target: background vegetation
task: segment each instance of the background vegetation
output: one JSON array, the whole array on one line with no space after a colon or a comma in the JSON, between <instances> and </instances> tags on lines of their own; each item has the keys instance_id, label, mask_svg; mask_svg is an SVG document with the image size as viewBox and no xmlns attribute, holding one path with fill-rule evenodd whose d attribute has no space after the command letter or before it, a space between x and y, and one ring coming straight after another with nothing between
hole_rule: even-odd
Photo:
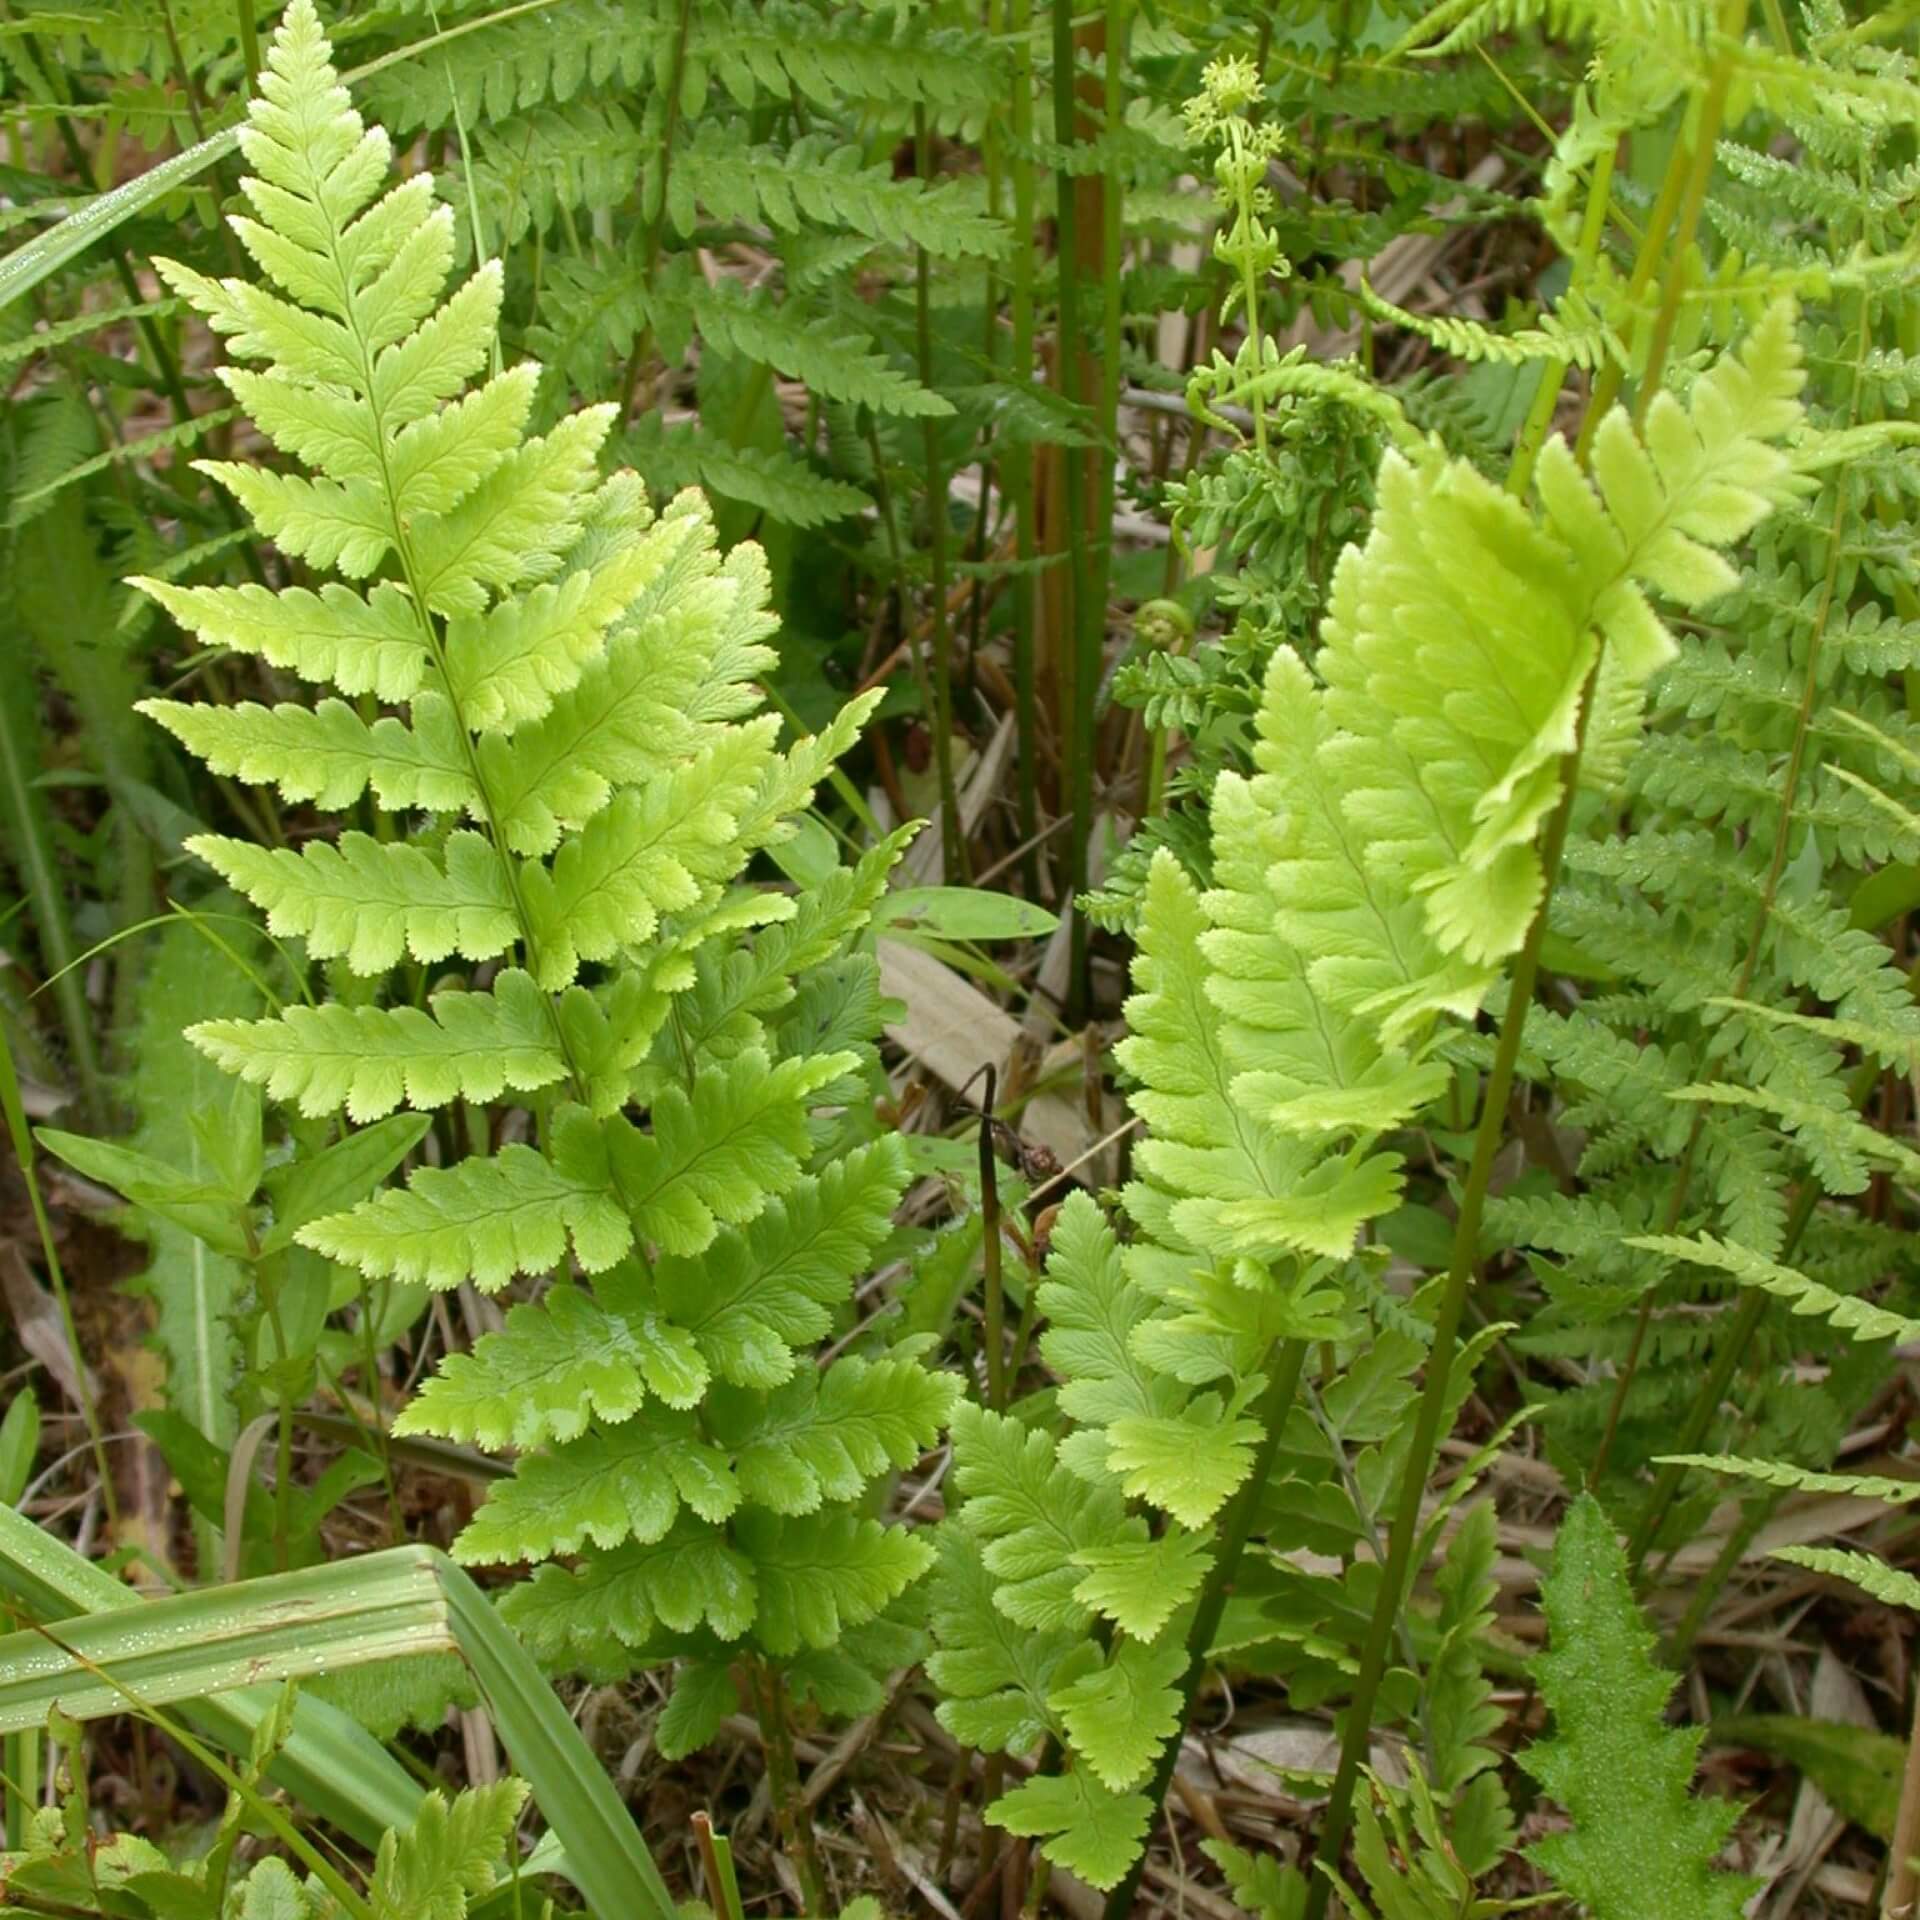
<instances>
[{"instance_id":1,"label":"background vegetation","mask_svg":"<svg viewBox=\"0 0 1920 1920\"><path fill-rule=\"evenodd\" d=\"M1 1184L0 1905L151 1920L713 1912L1481 1917L1526 1907L1622 1920L1915 1912L1913 1556L1920 634L1913 514L1919 89L1910 9L1681 0L1235 6L587 0L257 10L250 0L4 0L0 292L0 1084L13 1160Z\"/></svg>"}]
</instances>

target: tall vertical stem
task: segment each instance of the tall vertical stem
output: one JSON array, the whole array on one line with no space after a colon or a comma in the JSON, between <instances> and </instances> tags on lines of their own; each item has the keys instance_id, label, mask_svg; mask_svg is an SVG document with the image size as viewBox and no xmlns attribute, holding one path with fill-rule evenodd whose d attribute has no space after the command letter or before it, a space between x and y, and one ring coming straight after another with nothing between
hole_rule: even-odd
<instances>
[{"instance_id":1,"label":"tall vertical stem","mask_svg":"<svg viewBox=\"0 0 1920 1920\"><path fill-rule=\"evenodd\" d=\"M1459 1331L1476 1268L1481 1225L1494 1163L1503 1142L1518 1053L1536 982L1553 889L1576 796L1579 765L1598 663L1583 688L1574 746L1560 764L1562 791L1542 845L1543 889L1514 973L1482 1106L1452 1242L1451 1257L1411 1443L1402 1470L1397 1509L1316 1855L1336 1866L1345 1843L1359 1767L1368 1750L1374 1705L1405 1593L1427 1479L1439 1440ZM1323 1920L1332 1883L1316 1874L1309 1889L1305 1920Z\"/></svg>"},{"instance_id":2,"label":"tall vertical stem","mask_svg":"<svg viewBox=\"0 0 1920 1920\"><path fill-rule=\"evenodd\" d=\"M257 26L254 16L253 0L235 0L237 21L248 93L256 94L259 90L260 56ZM173 31L170 19L168 26L170 38Z\"/></svg>"},{"instance_id":3,"label":"tall vertical stem","mask_svg":"<svg viewBox=\"0 0 1920 1920\"><path fill-rule=\"evenodd\" d=\"M1016 444L999 480L1013 512L1017 568L1011 586L1017 746L1017 801L1020 841L1027 847L1024 868L1028 898L1039 899L1037 773L1039 754L1035 650L1035 563L1037 552L1032 448ZM1034 356L1034 313L1035 177L1032 157L1033 119L1032 0L1012 0L1011 21L1015 50L1011 119L1014 244L1012 266L1010 383L1024 389L1032 383Z\"/></svg>"},{"instance_id":4,"label":"tall vertical stem","mask_svg":"<svg viewBox=\"0 0 1920 1920\"><path fill-rule=\"evenodd\" d=\"M818 1916L828 1913L826 1886L814 1834L811 1811L803 1796L787 1717L784 1675L775 1663L757 1658L753 1663L755 1702L766 1754L771 1799L786 1852L800 1876L805 1913Z\"/></svg>"},{"instance_id":5,"label":"tall vertical stem","mask_svg":"<svg viewBox=\"0 0 1920 1920\"><path fill-rule=\"evenodd\" d=\"M1093 604L1093 579L1086 548L1085 453L1072 448L1066 453L1063 495L1067 575L1063 657L1071 663L1066 771L1070 819L1068 891L1069 906L1087 888L1092 806L1095 674L1087 669L1089 650L1097 663L1098 643L1090 650L1084 640L1089 628L1097 635L1102 610ZM1082 390L1082 337L1077 278L1080 263L1075 171L1069 165L1056 169L1056 253L1058 296L1056 371L1060 394L1068 406L1084 406L1091 397ZM1051 0L1054 142L1064 152L1078 144L1072 0ZM1068 1019L1075 1024L1084 1018L1087 1004L1087 931L1084 916L1072 909Z\"/></svg>"},{"instance_id":6,"label":"tall vertical stem","mask_svg":"<svg viewBox=\"0 0 1920 1920\"><path fill-rule=\"evenodd\" d=\"M660 167L657 205L645 210L646 223L643 242L643 277L650 285L662 247L670 171L677 132L691 24L692 0L679 0L675 33L668 76L664 123L660 144ZM620 418L624 422L631 412L639 381L652 344L651 323L645 324L634 341L623 375Z\"/></svg>"},{"instance_id":7,"label":"tall vertical stem","mask_svg":"<svg viewBox=\"0 0 1920 1920\"><path fill-rule=\"evenodd\" d=\"M1180 1684L1181 1701L1176 1728L1165 1744L1145 1793L1157 1811L1170 1788L1184 1735L1206 1665L1276 1458L1280 1438L1296 1397L1309 1343L1296 1339L1277 1343L1268 1357L1269 1381L1256 1412L1263 1433L1248 1475L1222 1517L1217 1552L1204 1583L1185 1641L1186 1665ZM1145 1864L1144 1849L1129 1872L1109 1896L1103 1920L1129 1920Z\"/></svg>"},{"instance_id":8,"label":"tall vertical stem","mask_svg":"<svg viewBox=\"0 0 1920 1920\"><path fill-rule=\"evenodd\" d=\"M929 716L940 797L944 878L950 885L966 878L965 834L959 812L952 760L953 725L950 629L947 590L948 495L940 460L938 423L930 416L922 421L931 580L932 684L933 708ZM916 332L919 378L930 389L934 384L929 255L924 246L916 247ZM916 171L923 184L931 183L930 144L925 106L917 103L914 110Z\"/></svg>"},{"instance_id":9,"label":"tall vertical stem","mask_svg":"<svg viewBox=\"0 0 1920 1920\"><path fill-rule=\"evenodd\" d=\"M1915 1856L1920 1854L1920 1695L1917 1696L1899 1803L1889 1849L1888 1877L1880 1920L1913 1920L1920 1911L1920 1871L1916 1871Z\"/></svg>"},{"instance_id":10,"label":"tall vertical stem","mask_svg":"<svg viewBox=\"0 0 1920 1920\"><path fill-rule=\"evenodd\" d=\"M997 1073L991 1065L984 1070L985 1086L978 1144L983 1236L984 1320L988 1405L995 1412L1004 1412L1008 1396L1003 1269L1002 1217L998 1187L998 1163L994 1143Z\"/></svg>"}]
</instances>

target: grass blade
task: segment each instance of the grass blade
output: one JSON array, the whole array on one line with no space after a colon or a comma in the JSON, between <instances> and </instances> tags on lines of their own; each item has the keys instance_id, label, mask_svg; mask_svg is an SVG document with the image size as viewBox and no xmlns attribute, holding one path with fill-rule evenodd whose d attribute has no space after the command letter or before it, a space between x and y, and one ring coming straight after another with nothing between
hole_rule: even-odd
<instances>
[{"instance_id":1,"label":"grass blade","mask_svg":"<svg viewBox=\"0 0 1920 1920\"><path fill-rule=\"evenodd\" d=\"M603 1920L643 1913L653 1920L674 1920L674 1902L631 1815L546 1680L470 1578L435 1548L405 1545L340 1563L147 1601L135 1599L0 1638L0 1733L40 1725L54 1704L72 1718L87 1719L123 1710L128 1692L155 1706L192 1699L200 1712L241 1681L271 1682L426 1652L451 1651L463 1655L482 1691L513 1765L528 1782L565 1854L544 1859L547 1870L564 1872ZM0 1583L29 1602L60 1597L61 1585L43 1578L48 1556L17 1537L38 1531L12 1510L0 1510ZM88 1566L86 1585L117 1582ZM257 1686L263 1712L272 1697Z\"/></svg>"}]
</instances>

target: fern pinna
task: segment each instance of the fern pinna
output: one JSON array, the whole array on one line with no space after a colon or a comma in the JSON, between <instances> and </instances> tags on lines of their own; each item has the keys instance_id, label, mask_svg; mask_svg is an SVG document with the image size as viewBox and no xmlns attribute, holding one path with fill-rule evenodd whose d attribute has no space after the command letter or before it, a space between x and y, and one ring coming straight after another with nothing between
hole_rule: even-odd
<instances>
[{"instance_id":1,"label":"fern pinna","mask_svg":"<svg viewBox=\"0 0 1920 1920\"><path fill-rule=\"evenodd\" d=\"M529 437L538 369L514 365L469 388L492 354L501 270L486 263L441 303L454 248L454 217L419 174L382 193L391 145L351 109L309 0L296 0L277 36L242 138L250 213L233 224L273 287L159 267L251 367L222 373L264 435L312 472L209 466L286 557L347 576L317 588L144 586L187 630L353 697L272 706L148 703L148 711L216 769L334 808L374 795L373 828L277 849L207 834L190 847L333 971L337 997L263 1019L205 1021L190 1037L219 1063L316 1116L515 1101L534 1115L532 1130L301 1228L302 1243L378 1282L497 1291L518 1275L557 1275L470 1354L450 1357L402 1416L401 1429L520 1449L518 1464L458 1543L470 1561L584 1556L518 1595L525 1630L557 1660L694 1656L697 1676L664 1739L687 1748L710 1732L737 1644L785 1662L834 1648L843 1629L874 1619L921 1570L930 1550L861 1510L869 1480L915 1459L943 1425L953 1386L908 1351L803 1362L879 1242L907 1178L903 1149L859 1121L881 1010L874 960L851 947L902 847L897 837L796 897L739 883L753 854L780 841L871 702L783 752L751 680L769 665L765 564L752 546L719 559L706 507L684 495L655 520L636 475L595 471L613 408L578 412Z\"/></svg>"},{"instance_id":2,"label":"fern pinna","mask_svg":"<svg viewBox=\"0 0 1920 1920\"><path fill-rule=\"evenodd\" d=\"M1408 1472L1407 1382L1433 1332L1434 1288L1404 1303L1378 1285L1383 1251L1355 1241L1401 1203L1404 1169L1391 1137L1434 1107L1453 1075L1442 1053L1491 998L1539 911L1569 764L1592 810L1637 745L1649 679L1676 651L1652 597L1690 608L1724 592L1736 576L1720 554L1803 486L1779 442L1799 425L1802 372L1792 310L1783 303L1679 398L1657 396L1641 433L1614 411L1594 435L1590 475L1558 438L1541 451L1530 506L1435 449L1383 461L1369 538L1341 555L1313 663L1282 647L1266 677L1254 776L1221 775L1211 809L1211 887L1202 892L1163 849L1148 871L1123 1060L1146 1131L1123 1202L1133 1232L1124 1245L1089 1198L1062 1210L1040 1305L1068 1434L970 1408L956 1415L953 1483L964 1498L947 1533L934 1606L946 1724L977 1744L1018 1751L1049 1731L1069 1758L1002 1797L989 1814L1098 1886L1120 1883L1138 1853L1202 1664L1217 1649L1289 1677L1296 1702L1339 1694L1380 1584L1374 1520ZM1472 1813L1473 1853L1498 1852L1506 1815L1483 1748L1485 1690L1437 1660L1426 1691L1403 1664L1383 1696L1389 1710L1422 1713L1445 1758L1442 1787ZM1482 1579L1463 1562L1450 1607L1470 1648ZM1303 1547L1334 1560L1319 1573L1289 1557ZM1456 1401L1470 1385L1472 1350L1452 1377Z\"/></svg>"}]
</instances>

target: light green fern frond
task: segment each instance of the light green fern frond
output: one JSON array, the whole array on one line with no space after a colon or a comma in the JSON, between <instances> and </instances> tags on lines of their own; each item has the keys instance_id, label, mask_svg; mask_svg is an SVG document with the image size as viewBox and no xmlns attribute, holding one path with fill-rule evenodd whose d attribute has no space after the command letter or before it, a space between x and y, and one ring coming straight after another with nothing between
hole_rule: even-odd
<instances>
[{"instance_id":1,"label":"light green fern frond","mask_svg":"<svg viewBox=\"0 0 1920 1920\"><path fill-rule=\"evenodd\" d=\"M1823 1318L1856 1341L1920 1339L1920 1323L1865 1300L1840 1293L1802 1273L1765 1258L1735 1243L1702 1234L1691 1237L1659 1235L1633 1237L1627 1244L1724 1273L1740 1285L1753 1287L1790 1302L1793 1313Z\"/></svg>"},{"instance_id":2,"label":"light green fern frond","mask_svg":"<svg viewBox=\"0 0 1920 1920\"><path fill-rule=\"evenodd\" d=\"M423 173L386 188L392 143L349 104L310 0L292 0L240 137L249 170L234 230L265 278L217 280L164 261L161 274L246 363L222 374L287 467L213 462L207 469L288 558L372 584L270 589L141 584L188 631L350 696L274 706L152 702L148 713L218 771L332 808L374 799L374 831L305 834L298 848L202 834L190 846L316 963L337 959L368 981L346 998L193 1028L205 1056L312 1117L516 1101L493 1150L429 1165L355 1207L289 1217L300 1246L374 1280L493 1291L524 1275L550 1282L426 1382L397 1425L520 1453L457 1547L476 1562L579 1556L575 1570L548 1568L511 1603L552 1659L675 1657L695 1629L783 1662L818 1655L881 1614L929 1564L927 1544L858 1510L873 1483L936 1445L959 1385L909 1348L804 1365L891 1228L908 1170L897 1140L872 1140L858 1101L883 1018L873 958L856 951L905 836L799 898L747 883L753 856L786 838L879 696L786 744L759 687L775 663L767 558L748 542L724 555L706 502L683 494L656 516L636 475L598 471L614 408L574 412L529 437L539 368L513 365L491 376L503 273L488 261L443 301L455 253L455 218ZM858 336L725 289L713 332L863 405L927 415L948 409ZM997 233L946 195L886 191L855 168L846 189L893 210L904 233L987 252ZM422 1865L405 1896L434 1913ZM403 959L421 976L382 980Z\"/></svg>"},{"instance_id":3,"label":"light green fern frond","mask_svg":"<svg viewBox=\"0 0 1920 1920\"><path fill-rule=\"evenodd\" d=\"M1658 1463L1679 1465L1744 1479L1783 1491L1860 1498L1898 1505L1920 1500L1920 1481L1898 1480L1876 1475L1861 1475L1816 1471L1786 1462L1733 1456L1688 1454L1657 1457Z\"/></svg>"},{"instance_id":4,"label":"light green fern frond","mask_svg":"<svg viewBox=\"0 0 1920 1920\"><path fill-rule=\"evenodd\" d=\"M1791 1546L1772 1550L1771 1557L1850 1584L1888 1605L1920 1613L1920 1578L1891 1565L1881 1556L1846 1549Z\"/></svg>"},{"instance_id":5,"label":"light green fern frond","mask_svg":"<svg viewBox=\"0 0 1920 1920\"><path fill-rule=\"evenodd\" d=\"M1580 297L1570 292L1555 311L1541 313L1537 324L1499 333L1483 323L1455 315L1417 315L1380 296L1363 278L1360 289L1362 302L1375 317L1420 336L1455 358L1474 363L1521 365L1544 360L1595 370L1606 358L1624 362L1624 350L1604 320Z\"/></svg>"}]
</instances>

